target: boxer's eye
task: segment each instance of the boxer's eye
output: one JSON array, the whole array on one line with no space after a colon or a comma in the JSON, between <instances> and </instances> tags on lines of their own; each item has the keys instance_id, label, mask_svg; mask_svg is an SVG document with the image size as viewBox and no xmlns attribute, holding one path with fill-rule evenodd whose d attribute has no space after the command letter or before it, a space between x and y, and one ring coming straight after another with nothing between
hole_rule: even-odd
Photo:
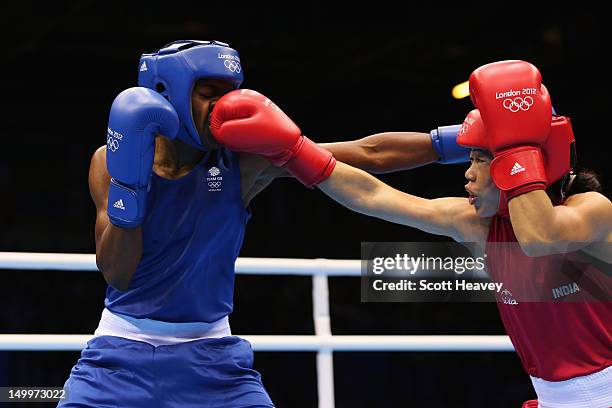
<instances>
[{"instance_id":1,"label":"boxer's eye","mask_svg":"<svg viewBox=\"0 0 612 408\"><path fill-rule=\"evenodd\" d=\"M208 98L206 99L212 98L216 96L216 92L214 88L210 86L203 86L198 89L198 95L203 98Z\"/></svg>"}]
</instances>

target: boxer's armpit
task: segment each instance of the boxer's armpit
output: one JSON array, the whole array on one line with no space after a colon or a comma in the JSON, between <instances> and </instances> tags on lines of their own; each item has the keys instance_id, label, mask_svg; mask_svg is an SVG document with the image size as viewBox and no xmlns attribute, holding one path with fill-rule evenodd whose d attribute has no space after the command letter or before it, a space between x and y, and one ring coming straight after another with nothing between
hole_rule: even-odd
<instances>
[{"instance_id":1,"label":"boxer's armpit","mask_svg":"<svg viewBox=\"0 0 612 408\"><path fill-rule=\"evenodd\" d=\"M239 153L239 159L241 182L241 189L243 202L246 207L254 197L258 194L277 177L290 177L290 175L284 168L274 166L266 159L262 156L244 153Z\"/></svg>"}]
</instances>

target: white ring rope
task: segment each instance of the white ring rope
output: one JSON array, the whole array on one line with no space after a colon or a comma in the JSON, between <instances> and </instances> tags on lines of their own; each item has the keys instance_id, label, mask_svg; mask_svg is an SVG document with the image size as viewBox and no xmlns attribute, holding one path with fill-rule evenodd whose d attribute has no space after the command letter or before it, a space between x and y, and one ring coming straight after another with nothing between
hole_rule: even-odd
<instances>
[{"instance_id":1,"label":"white ring rope","mask_svg":"<svg viewBox=\"0 0 612 408\"><path fill-rule=\"evenodd\" d=\"M300 275L311 276L315 275L336 276L360 276L361 260L302 259L276 258L238 258L235 265L236 273L241 274L274 275ZM94 254L37 253L0 252L0 269L35 270L62 270L85 271L98 271Z\"/></svg>"},{"instance_id":2,"label":"white ring rope","mask_svg":"<svg viewBox=\"0 0 612 408\"><path fill-rule=\"evenodd\" d=\"M512 351L513 347L507 336L499 335L488 336L476 335L395 335L388 336L378 335L372 336L354 335L331 335L327 336L315 335L239 335L251 343L255 351L314 352L324 349L347 352L368 352L375 351L398 352L408 351L417 352L497 352ZM80 351L86 346L86 342L94 336L90 335L11 334L0 334L0 351L42 351L46 350L65 351Z\"/></svg>"}]
</instances>

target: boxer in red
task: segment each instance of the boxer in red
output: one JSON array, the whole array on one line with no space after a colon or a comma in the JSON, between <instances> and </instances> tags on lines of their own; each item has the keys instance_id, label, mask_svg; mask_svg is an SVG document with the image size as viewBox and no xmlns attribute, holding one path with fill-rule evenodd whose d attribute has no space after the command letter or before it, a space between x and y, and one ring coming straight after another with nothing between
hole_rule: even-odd
<instances>
[{"instance_id":1,"label":"boxer in red","mask_svg":"<svg viewBox=\"0 0 612 408\"><path fill-rule=\"evenodd\" d=\"M274 164L285 168L308 186L316 185L328 195L351 210L439 235L446 235L459 242L475 242L489 255L487 266L492 279L503 282L509 290L499 295L498 302L503 322L538 396L538 401L527 402L525 406L605 408L612 406L612 310L609 269L612 262L612 202L599 192L596 179L589 173L571 173L573 137L569 120L563 117L551 119L551 101L537 68L523 61L505 61L480 67L470 77L471 96L477 108L467 116L457 142L471 148L471 167L466 171L468 198L449 197L429 200L395 190L365 172L334 160L331 154L303 137L298 127L268 99L251 91L235 91L220 99L212 115L211 130L218 142L235 150L264 155ZM560 198L554 191L561 184Z\"/></svg>"}]
</instances>

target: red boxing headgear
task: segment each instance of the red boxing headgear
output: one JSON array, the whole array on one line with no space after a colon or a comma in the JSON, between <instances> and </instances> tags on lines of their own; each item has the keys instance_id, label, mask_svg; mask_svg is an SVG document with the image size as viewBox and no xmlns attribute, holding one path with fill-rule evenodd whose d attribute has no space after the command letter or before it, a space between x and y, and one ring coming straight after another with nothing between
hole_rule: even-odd
<instances>
[{"instance_id":1,"label":"red boxing headgear","mask_svg":"<svg viewBox=\"0 0 612 408\"><path fill-rule=\"evenodd\" d=\"M570 118L563 116L556 116L552 118L551 130L546 142L542 147L545 159L545 164L548 186L563 178L576 164L576 158L575 141Z\"/></svg>"},{"instance_id":2,"label":"red boxing headgear","mask_svg":"<svg viewBox=\"0 0 612 408\"><path fill-rule=\"evenodd\" d=\"M564 116L554 116L552 119L551 129L545 143L541 148L544 156L547 185L549 186L564 177L575 165L576 160L575 145L575 141L570 119ZM473 109L466 117L461 128L458 133L456 144L470 148L489 150L489 148L486 137L486 129L478 109ZM498 210L498 214L507 214L507 198L502 190L500 198L500 206Z\"/></svg>"},{"instance_id":3,"label":"red boxing headgear","mask_svg":"<svg viewBox=\"0 0 612 408\"><path fill-rule=\"evenodd\" d=\"M549 186L559 180L573 168L576 160L575 147L575 140L571 124L570 118L563 116L554 116L552 120L551 130L544 145L542 147L542 151L544 155L547 180ZM486 138L486 129L481 117L478 109L474 109L466 117L457 137L457 143L462 146L472 148L490 150Z\"/></svg>"}]
</instances>

